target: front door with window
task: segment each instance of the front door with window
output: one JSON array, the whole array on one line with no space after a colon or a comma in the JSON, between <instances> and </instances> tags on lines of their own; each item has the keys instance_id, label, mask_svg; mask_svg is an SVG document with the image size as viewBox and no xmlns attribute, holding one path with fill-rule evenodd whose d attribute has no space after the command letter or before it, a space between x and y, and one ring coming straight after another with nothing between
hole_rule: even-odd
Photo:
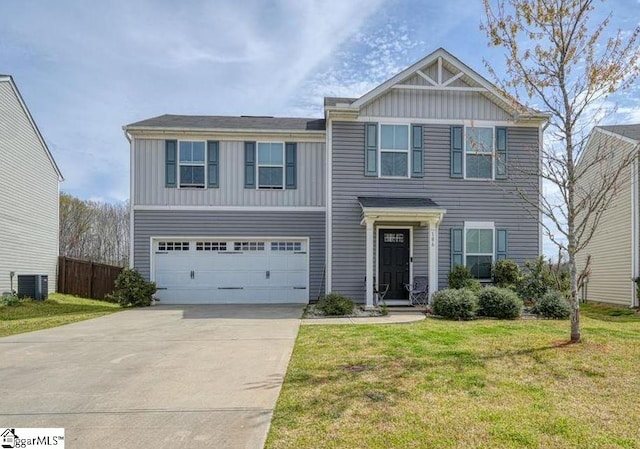
<instances>
[{"instance_id":1,"label":"front door with window","mask_svg":"<svg viewBox=\"0 0 640 449\"><path fill-rule=\"evenodd\" d=\"M408 299L408 292L405 287L405 283L409 283L410 267L410 238L409 229L379 229L379 263L378 284L389 284L389 289L385 299Z\"/></svg>"}]
</instances>

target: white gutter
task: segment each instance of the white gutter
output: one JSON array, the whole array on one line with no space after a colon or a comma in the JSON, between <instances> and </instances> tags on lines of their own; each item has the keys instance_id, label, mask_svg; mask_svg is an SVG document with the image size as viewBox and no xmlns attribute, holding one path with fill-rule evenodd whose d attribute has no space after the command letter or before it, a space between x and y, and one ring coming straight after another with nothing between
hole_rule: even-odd
<instances>
[{"instance_id":1,"label":"white gutter","mask_svg":"<svg viewBox=\"0 0 640 449\"><path fill-rule=\"evenodd\" d=\"M130 188L129 211L129 236L130 240L129 245L129 268L134 269L134 196L134 143L125 126L123 129L124 135L129 143L130 149Z\"/></svg>"}]
</instances>

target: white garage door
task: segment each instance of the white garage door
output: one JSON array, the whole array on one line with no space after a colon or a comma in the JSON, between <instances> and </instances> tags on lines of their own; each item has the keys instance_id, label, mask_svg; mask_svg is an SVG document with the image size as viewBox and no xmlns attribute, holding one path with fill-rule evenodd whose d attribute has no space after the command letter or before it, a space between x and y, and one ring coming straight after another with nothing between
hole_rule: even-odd
<instances>
[{"instance_id":1,"label":"white garage door","mask_svg":"<svg viewBox=\"0 0 640 449\"><path fill-rule=\"evenodd\" d=\"M152 239L154 279L158 288L156 295L161 304L214 304L237 303L308 303L308 240L275 239L271 238L257 239L173 239Z\"/></svg>"}]
</instances>

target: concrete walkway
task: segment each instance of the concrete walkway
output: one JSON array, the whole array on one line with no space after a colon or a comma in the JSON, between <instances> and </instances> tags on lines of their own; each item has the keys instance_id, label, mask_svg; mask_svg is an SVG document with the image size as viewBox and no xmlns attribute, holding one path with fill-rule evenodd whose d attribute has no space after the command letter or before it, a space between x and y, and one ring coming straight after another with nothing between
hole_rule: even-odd
<instances>
[{"instance_id":1,"label":"concrete walkway","mask_svg":"<svg viewBox=\"0 0 640 449\"><path fill-rule=\"evenodd\" d=\"M416 312L395 312L391 311L388 316L372 317L332 318L324 317L303 319L301 322L302 325L332 325L355 324L383 324L406 323L414 322L424 320L426 317L424 313Z\"/></svg>"},{"instance_id":2,"label":"concrete walkway","mask_svg":"<svg viewBox=\"0 0 640 449\"><path fill-rule=\"evenodd\" d=\"M0 339L0 424L5 427L65 427L66 448L263 448L275 405L293 348L299 326L302 306L263 306L161 306L125 311L97 319Z\"/></svg>"}]
</instances>

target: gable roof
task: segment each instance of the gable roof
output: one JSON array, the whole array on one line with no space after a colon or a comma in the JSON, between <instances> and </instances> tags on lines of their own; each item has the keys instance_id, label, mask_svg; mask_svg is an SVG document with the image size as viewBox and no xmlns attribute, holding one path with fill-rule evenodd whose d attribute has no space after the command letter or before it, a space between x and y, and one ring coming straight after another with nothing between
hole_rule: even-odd
<instances>
[{"instance_id":1,"label":"gable roof","mask_svg":"<svg viewBox=\"0 0 640 449\"><path fill-rule=\"evenodd\" d=\"M125 130L140 129L159 129L180 130L184 129L211 130L258 130L281 131L325 131L325 120L316 118L291 118L260 116L210 116L188 115L176 115L167 114L132 123L124 127Z\"/></svg>"},{"instance_id":2,"label":"gable roof","mask_svg":"<svg viewBox=\"0 0 640 449\"><path fill-rule=\"evenodd\" d=\"M636 141L636 143L640 143L640 124L629 124L625 125L618 125L600 126L596 127L616 134L622 137L625 137L632 140Z\"/></svg>"},{"instance_id":3,"label":"gable roof","mask_svg":"<svg viewBox=\"0 0 640 449\"><path fill-rule=\"evenodd\" d=\"M354 108L360 108L380 97L395 86L418 74L422 75L420 70L435 63L441 64L443 62L459 71L462 75L457 75L454 79L461 76L475 84L479 91L492 101L518 118L531 118L543 121L548 119L549 115L520 104L514 99L502 92L495 86L443 48L438 49L378 86L361 97L352 102L350 106ZM446 81L441 88L447 87ZM327 105L327 98L324 103Z\"/></svg>"},{"instance_id":4,"label":"gable roof","mask_svg":"<svg viewBox=\"0 0 640 449\"><path fill-rule=\"evenodd\" d=\"M0 75L0 82L7 82L13 90L18 100L34 131L46 154L60 181L65 180L55 160L44 139L18 89L11 75Z\"/></svg>"}]
</instances>

